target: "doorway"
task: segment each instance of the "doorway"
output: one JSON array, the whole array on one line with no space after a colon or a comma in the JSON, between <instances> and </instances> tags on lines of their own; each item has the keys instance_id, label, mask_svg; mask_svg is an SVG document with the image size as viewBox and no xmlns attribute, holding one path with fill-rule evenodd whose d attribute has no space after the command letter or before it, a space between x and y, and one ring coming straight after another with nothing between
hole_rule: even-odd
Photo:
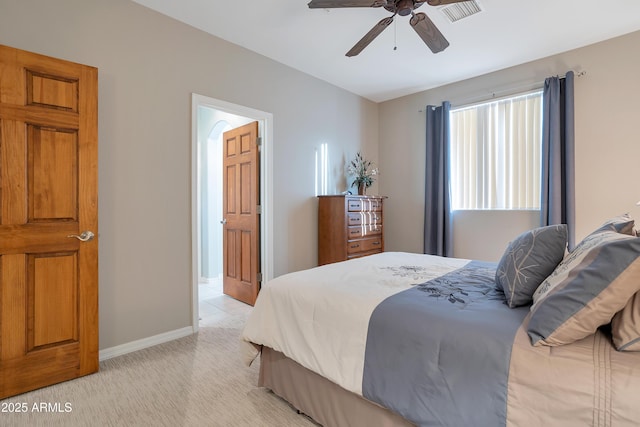
<instances>
[{"instance_id":1,"label":"doorway","mask_svg":"<svg viewBox=\"0 0 640 427\"><path fill-rule=\"evenodd\" d=\"M260 241L260 261L263 281L272 277L272 224L271 216L272 196L272 160L271 156L272 124L272 114L199 95L193 93L192 98L192 271L192 287L193 293L192 310L194 331L198 330L201 298L222 292L222 277L223 259L222 238L223 234L222 217L222 157L223 135L226 131L257 120L261 137L260 152L260 197L262 208L260 219L261 236Z\"/></svg>"}]
</instances>

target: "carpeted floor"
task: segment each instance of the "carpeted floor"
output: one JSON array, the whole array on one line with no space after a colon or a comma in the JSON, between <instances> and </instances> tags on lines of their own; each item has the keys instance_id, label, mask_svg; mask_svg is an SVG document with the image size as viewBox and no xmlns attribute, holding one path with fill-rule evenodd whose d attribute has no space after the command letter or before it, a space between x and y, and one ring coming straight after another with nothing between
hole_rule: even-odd
<instances>
[{"instance_id":1,"label":"carpeted floor","mask_svg":"<svg viewBox=\"0 0 640 427\"><path fill-rule=\"evenodd\" d=\"M284 401L268 391L257 386L259 363L247 368L242 362L239 349L239 338L248 310L236 310L233 315L215 317L202 326L198 334L102 362L99 373L0 401L0 426L222 426L316 426L313 422L297 412ZM35 411L41 403L62 410L56 413ZM24 403L28 409L25 413L11 413L6 411ZM236 301L223 300L224 304L233 305Z\"/></svg>"}]
</instances>

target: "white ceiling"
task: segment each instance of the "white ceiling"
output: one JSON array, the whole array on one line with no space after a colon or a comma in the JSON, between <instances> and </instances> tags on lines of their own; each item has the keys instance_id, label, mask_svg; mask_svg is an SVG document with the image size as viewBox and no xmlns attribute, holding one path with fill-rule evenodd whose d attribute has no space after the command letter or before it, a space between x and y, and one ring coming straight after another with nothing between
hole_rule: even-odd
<instances>
[{"instance_id":1,"label":"white ceiling","mask_svg":"<svg viewBox=\"0 0 640 427\"><path fill-rule=\"evenodd\" d=\"M440 10L425 3L417 11L426 12L450 43L445 51L433 55L409 25L409 17L396 16L395 21L358 56L347 59L345 53L381 19L392 14L381 8L308 9L306 0L264 0L242 1L216 0L132 0L202 30L374 101L379 102L483 74L569 50L628 33L640 30L640 0L477 0L483 10L479 13L451 24ZM640 55L640 48L628 55Z\"/></svg>"}]
</instances>

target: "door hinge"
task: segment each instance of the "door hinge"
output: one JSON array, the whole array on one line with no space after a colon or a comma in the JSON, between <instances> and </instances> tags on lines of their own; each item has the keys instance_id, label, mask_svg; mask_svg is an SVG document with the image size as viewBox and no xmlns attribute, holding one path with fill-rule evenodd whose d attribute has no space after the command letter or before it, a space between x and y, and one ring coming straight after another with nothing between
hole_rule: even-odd
<instances>
[{"instance_id":1,"label":"door hinge","mask_svg":"<svg viewBox=\"0 0 640 427\"><path fill-rule=\"evenodd\" d=\"M258 282L262 282L262 273L260 272L258 273L257 274L257 280Z\"/></svg>"},{"instance_id":2,"label":"door hinge","mask_svg":"<svg viewBox=\"0 0 640 427\"><path fill-rule=\"evenodd\" d=\"M256 141L256 145L261 146L262 144L262 137L257 137Z\"/></svg>"},{"instance_id":3,"label":"door hinge","mask_svg":"<svg viewBox=\"0 0 640 427\"><path fill-rule=\"evenodd\" d=\"M261 205L257 205L256 209L256 213L258 214L262 214L262 207Z\"/></svg>"}]
</instances>

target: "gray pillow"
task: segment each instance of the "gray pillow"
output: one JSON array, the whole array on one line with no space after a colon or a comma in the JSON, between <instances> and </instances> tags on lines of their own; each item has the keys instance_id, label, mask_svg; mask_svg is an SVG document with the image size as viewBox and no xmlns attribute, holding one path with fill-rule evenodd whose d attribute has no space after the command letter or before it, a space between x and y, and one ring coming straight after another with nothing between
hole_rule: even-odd
<instances>
[{"instance_id":1,"label":"gray pillow","mask_svg":"<svg viewBox=\"0 0 640 427\"><path fill-rule=\"evenodd\" d=\"M537 228L521 234L509 244L498 265L495 279L497 287L504 291L508 306L512 308L519 306L530 304L534 293L538 287L554 270L564 257L567 244L567 228L566 224L561 224Z\"/></svg>"}]
</instances>

